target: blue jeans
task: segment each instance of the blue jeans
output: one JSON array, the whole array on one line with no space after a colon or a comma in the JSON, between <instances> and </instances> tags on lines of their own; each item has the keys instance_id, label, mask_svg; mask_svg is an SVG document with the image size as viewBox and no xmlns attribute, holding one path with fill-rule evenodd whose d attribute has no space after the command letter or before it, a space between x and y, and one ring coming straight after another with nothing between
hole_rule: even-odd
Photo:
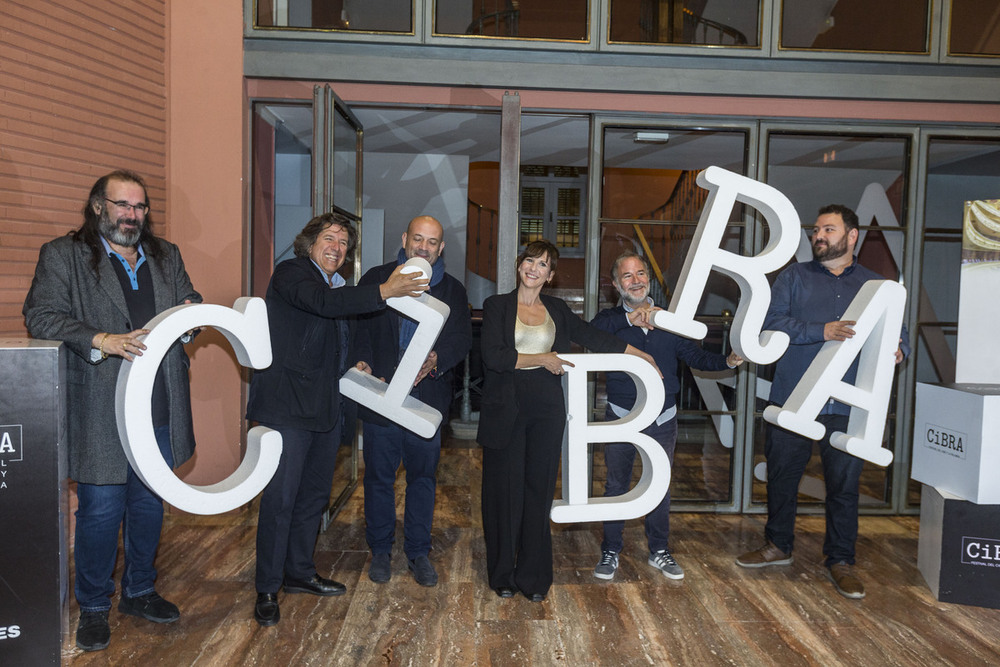
<instances>
[{"instance_id":1,"label":"blue jeans","mask_svg":"<svg viewBox=\"0 0 1000 667\"><path fill-rule=\"evenodd\" d=\"M364 483L364 497L367 543L374 554L390 554L394 543L396 512L394 483L400 463L406 468L406 479L404 519L404 552L409 559L429 554L431 546L431 534L436 488L436 471L440 455L440 427L432 438L425 439L397 425L381 426L365 422L364 426L363 459L365 464Z\"/></svg>"},{"instance_id":2,"label":"blue jeans","mask_svg":"<svg viewBox=\"0 0 1000 667\"><path fill-rule=\"evenodd\" d=\"M636 449L631 443L609 443L604 445L604 452L607 475L604 497L610 497L622 495L630 489ZM668 548L669 529L669 518L671 495L668 487L667 493L659 504L645 518L645 532L650 552L660 551ZM676 417L658 426L654 423L642 431L658 442L666 453L672 467L677 437L677 421ZM602 551L622 552L623 547L623 535L624 521L610 521L604 523ZM606 420L614 420L618 418L609 409L606 415Z\"/></svg>"},{"instance_id":3,"label":"blue jeans","mask_svg":"<svg viewBox=\"0 0 1000 667\"><path fill-rule=\"evenodd\" d=\"M859 480L863 465L862 459L832 447L828 439L834 431L846 432L849 418L845 415L821 415L816 419L826 427L826 434L822 440L814 441L797 434L769 424L766 441L768 519L765 529L765 537L786 553L791 552L793 547L799 483L811 457L813 444L818 444L821 458L826 489L826 532L823 550L826 566L843 561L854 565L858 523Z\"/></svg>"},{"instance_id":4,"label":"blue jeans","mask_svg":"<svg viewBox=\"0 0 1000 667\"><path fill-rule=\"evenodd\" d=\"M127 483L118 485L98 485L78 483L77 490L78 500L74 552L75 574L75 596L82 611L105 611L111 608L110 597L116 592L113 577L117 556L119 531L121 530L124 549L124 570L122 578L122 594L127 597L137 597L153 592L156 573L154 562L160 537L163 515L163 501L153 493L129 467ZM173 462L168 425L154 428L157 445L168 466L173 469Z\"/></svg>"}]
</instances>

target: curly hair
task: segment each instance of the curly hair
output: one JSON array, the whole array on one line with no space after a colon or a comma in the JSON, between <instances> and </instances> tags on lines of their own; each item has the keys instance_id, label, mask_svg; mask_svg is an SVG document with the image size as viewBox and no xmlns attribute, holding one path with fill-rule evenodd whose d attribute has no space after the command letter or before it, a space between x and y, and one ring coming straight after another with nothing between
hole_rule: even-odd
<instances>
[{"instance_id":1,"label":"curly hair","mask_svg":"<svg viewBox=\"0 0 1000 667\"><path fill-rule=\"evenodd\" d=\"M321 233L327 228L335 225L340 227L348 233L348 246L345 261L353 261L353 254L357 244L358 236L357 231L350 219L340 213L328 212L315 217L310 220L296 237L293 244L294 254L298 257L309 258L312 247Z\"/></svg>"}]
</instances>

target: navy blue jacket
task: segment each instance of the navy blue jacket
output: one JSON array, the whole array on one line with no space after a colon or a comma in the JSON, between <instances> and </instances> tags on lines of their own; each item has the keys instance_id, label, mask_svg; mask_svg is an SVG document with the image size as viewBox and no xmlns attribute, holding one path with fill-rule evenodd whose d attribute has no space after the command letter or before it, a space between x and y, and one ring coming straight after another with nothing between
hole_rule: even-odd
<instances>
[{"instance_id":1,"label":"navy blue jacket","mask_svg":"<svg viewBox=\"0 0 1000 667\"><path fill-rule=\"evenodd\" d=\"M629 344L651 355L662 373L665 393L665 400L661 412L676 405L676 395L680 388L678 359L685 361L690 367L701 370L714 371L727 369L726 355L705 351L694 341L660 329L655 329L645 333L643 328L630 325L624 307L620 305L600 311L590 323L596 327L612 334ZM608 401L626 410L631 410L636 401L636 389L634 381L624 372L608 372L606 381Z\"/></svg>"},{"instance_id":2,"label":"navy blue jacket","mask_svg":"<svg viewBox=\"0 0 1000 667\"><path fill-rule=\"evenodd\" d=\"M453 369L464 361L472 343L471 318L466 290L460 281L445 273L442 280L430 287L429 294L450 307L450 313L434 347L438 357L437 371L426 377L411 391L410 395L438 410L446 423L453 396ZM351 357L352 365L364 360L372 369L373 375L391 382L401 356L399 345L400 314L390 307L378 312L358 317ZM385 282L398 265L396 260L366 271L358 286L375 285ZM359 406L359 416L366 422L383 426L395 423L363 406Z\"/></svg>"},{"instance_id":3,"label":"navy blue jacket","mask_svg":"<svg viewBox=\"0 0 1000 667\"><path fill-rule=\"evenodd\" d=\"M341 412L339 385L341 355L345 353L335 319L385 308L377 285L330 288L313 262L308 258L297 257L280 263L274 270L265 296L273 360L268 368L254 371L249 393L247 419L319 432L328 431L336 425Z\"/></svg>"}]
</instances>

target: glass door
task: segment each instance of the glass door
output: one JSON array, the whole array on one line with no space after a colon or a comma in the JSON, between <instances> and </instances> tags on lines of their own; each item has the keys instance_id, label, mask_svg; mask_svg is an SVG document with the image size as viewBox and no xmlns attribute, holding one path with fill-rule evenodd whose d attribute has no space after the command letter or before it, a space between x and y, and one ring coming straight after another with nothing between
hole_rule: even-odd
<instances>
[{"instance_id":1,"label":"glass door","mask_svg":"<svg viewBox=\"0 0 1000 667\"><path fill-rule=\"evenodd\" d=\"M587 252L588 274L588 317L620 302L611 277L612 264L621 253L632 250L647 259L651 267L650 294L657 306L667 309L709 192L696 185L697 173L713 165L744 175L748 173L753 133L751 126L720 126L708 129L703 122L688 124L640 123L632 119L596 119L592 141L599 148L600 168L590 182L590 201L599 203L590 219ZM690 370L681 362L678 401L678 437L671 482L674 507L686 510L735 511L739 509L744 426L736 416L747 371L714 373ZM717 272L712 273L699 306L698 319L708 325L709 333L700 343L705 350L729 353L728 334L740 292L734 281ZM746 219L753 214L738 205L732 212L723 243L727 250L748 255L751 246ZM601 451L594 451L594 480L603 480L603 459ZM597 411L603 415L606 400L601 382L597 383Z\"/></svg>"},{"instance_id":2,"label":"glass door","mask_svg":"<svg viewBox=\"0 0 1000 667\"><path fill-rule=\"evenodd\" d=\"M251 149L252 193L249 272L250 294L264 298L272 270L279 263L294 256L293 247L294 238L310 219L325 212L338 212L350 218L358 229L359 241L353 264L342 267L341 272L350 285L359 277L363 234L361 223L363 127L351 110L328 85L314 87L313 101L252 101L252 138ZM324 516L324 529L354 491L358 482L358 431L348 426L343 437L352 445L341 449L334 478L332 501Z\"/></svg>"}]
</instances>

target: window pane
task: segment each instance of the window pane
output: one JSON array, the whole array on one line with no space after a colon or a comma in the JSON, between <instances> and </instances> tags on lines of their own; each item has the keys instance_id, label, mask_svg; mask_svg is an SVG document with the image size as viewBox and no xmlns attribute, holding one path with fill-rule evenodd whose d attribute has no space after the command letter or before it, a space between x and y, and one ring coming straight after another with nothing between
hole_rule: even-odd
<instances>
[{"instance_id":1,"label":"window pane","mask_svg":"<svg viewBox=\"0 0 1000 667\"><path fill-rule=\"evenodd\" d=\"M695 0L611 0L609 42L727 46L759 46L760 0L719 0L708 3Z\"/></svg>"},{"instance_id":2,"label":"window pane","mask_svg":"<svg viewBox=\"0 0 1000 667\"><path fill-rule=\"evenodd\" d=\"M602 204L601 217L615 219L649 219L697 222L708 192L695 184L697 173L713 165L744 174L746 135L741 131L728 131L610 127L604 131L604 160Z\"/></svg>"},{"instance_id":3,"label":"window pane","mask_svg":"<svg viewBox=\"0 0 1000 667\"><path fill-rule=\"evenodd\" d=\"M955 55L1000 55L1000 4L993 0L951 0L951 22L949 40L949 53Z\"/></svg>"},{"instance_id":4,"label":"window pane","mask_svg":"<svg viewBox=\"0 0 1000 667\"><path fill-rule=\"evenodd\" d=\"M357 208L359 186L357 170L360 141L360 131L338 105L334 114L333 129L334 157L332 168L333 205L349 215L359 215Z\"/></svg>"},{"instance_id":5,"label":"window pane","mask_svg":"<svg viewBox=\"0 0 1000 667\"><path fill-rule=\"evenodd\" d=\"M412 0L257 0L256 27L297 28L307 28L344 31L364 31L412 33Z\"/></svg>"},{"instance_id":6,"label":"window pane","mask_svg":"<svg viewBox=\"0 0 1000 667\"><path fill-rule=\"evenodd\" d=\"M781 43L782 48L799 48L836 51L860 51L928 53L929 0L782 0Z\"/></svg>"},{"instance_id":7,"label":"window pane","mask_svg":"<svg viewBox=\"0 0 1000 667\"><path fill-rule=\"evenodd\" d=\"M588 0L435 0L434 33L440 35L473 36L586 41L589 37Z\"/></svg>"}]
</instances>

